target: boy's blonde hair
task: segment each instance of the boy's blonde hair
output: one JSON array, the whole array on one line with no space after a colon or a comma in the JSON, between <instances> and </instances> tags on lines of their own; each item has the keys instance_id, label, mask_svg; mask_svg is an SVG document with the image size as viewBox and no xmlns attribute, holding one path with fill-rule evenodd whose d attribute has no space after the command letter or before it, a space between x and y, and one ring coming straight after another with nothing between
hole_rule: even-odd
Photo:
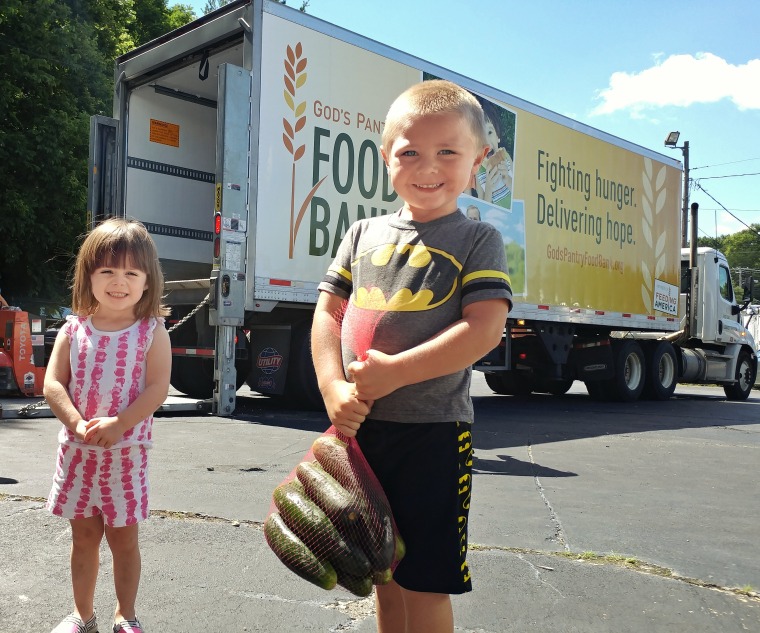
<instances>
[{"instance_id":1,"label":"boy's blonde hair","mask_svg":"<svg viewBox=\"0 0 760 633\"><path fill-rule=\"evenodd\" d=\"M460 113L470 127L475 141L479 148L487 145L485 130L485 119L482 107L474 96L463 88L449 81L443 80L429 80L415 84L402 93L392 104L387 114L381 141L387 152L396 138L403 133L414 119L421 116L440 113Z\"/></svg>"},{"instance_id":2,"label":"boy's blonde hair","mask_svg":"<svg viewBox=\"0 0 760 633\"><path fill-rule=\"evenodd\" d=\"M135 307L135 316L139 319L155 316L167 316L171 310L162 304L164 280L160 266L155 245L144 225L138 221L121 218L110 218L97 226L87 235L79 251L76 262L72 290L72 311L76 314L83 316L95 313L99 305L91 289L90 275L97 269L103 267L134 267L147 274L146 289Z\"/></svg>"}]
</instances>

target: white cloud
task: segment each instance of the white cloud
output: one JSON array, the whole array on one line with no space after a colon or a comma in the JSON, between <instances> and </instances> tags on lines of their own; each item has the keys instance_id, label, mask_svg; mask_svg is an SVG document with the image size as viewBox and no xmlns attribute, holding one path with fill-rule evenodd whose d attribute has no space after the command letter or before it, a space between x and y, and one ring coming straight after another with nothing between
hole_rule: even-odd
<instances>
[{"instance_id":1,"label":"white cloud","mask_svg":"<svg viewBox=\"0 0 760 633\"><path fill-rule=\"evenodd\" d=\"M621 110L630 110L635 116L646 110L667 106L686 107L696 103L712 103L729 98L739 110L760 109L760 59L754 59L742 65L734 65L711 53L698 53L694 55L673 55L661 61L656 57L654 66L638 73L614 72L610 78L609 87L598 92L602 102L592 111L592 115L608 114Z\"/></svg>"}]
</instances>

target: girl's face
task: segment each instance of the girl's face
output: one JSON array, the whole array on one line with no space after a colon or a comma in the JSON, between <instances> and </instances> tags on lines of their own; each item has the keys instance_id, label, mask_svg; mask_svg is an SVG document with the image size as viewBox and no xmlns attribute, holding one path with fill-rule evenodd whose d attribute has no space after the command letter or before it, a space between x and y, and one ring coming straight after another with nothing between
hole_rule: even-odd
<instances>
[{"instance_id":1,"label":"girl's face","mask_svg":"<svg viewBox=\"0 0 760 633\"><path fill-rule=\"evenodd\" d=\"M485 127L486 133L486 139L489 146L494 153L499 147L499 142L500 140L498 136L495 128L493 124L488 120Z\"/></svg>"},{"instance_id":2,"label":"girl's face","mask_svg":"<svg viewBox=\"0 0 760 633\"><path fill-rule=\"evenodd\" d=\"M93 294L99 305L99 313L106 311L115 314L127 314L134 313L134 306L138 303L147 287L147 274L139 269L134 267L131 262L127 261L113 266L103 266L95 269L90 276L91 287Z\"/></svg>"}]
</instances>

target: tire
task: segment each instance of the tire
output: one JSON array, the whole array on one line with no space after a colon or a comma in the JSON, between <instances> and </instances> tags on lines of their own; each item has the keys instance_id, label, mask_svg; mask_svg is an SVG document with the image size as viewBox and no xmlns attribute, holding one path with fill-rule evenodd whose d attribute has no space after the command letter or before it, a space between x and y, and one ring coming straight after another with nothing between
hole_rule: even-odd
<instances>
[{"instance_id":1,"label":"tire","mask_svg":"<svg viewBox=\"0 0 760 633\"><path fill-rule=\"evenodd\" d=\"M678 375L678 364L676 352L671 343L664 341L659 341L645 348L645 359L646 365L644 389L643 394L646 398L658 401L668 400L675 391Z\"/></svg>"},{"instance_id":2,"label":"tire","mask_svg":"<svg viewBox=\"0 0 760 633\"><path fill-rule=\"evenodd\" d=\"M501 374L491 373L485 373L484 375L486 383L493 392L500 395L509 395L502 380Z\"/></svg>"},{"instance_id":3,"label":"tire","mask_svg":"<svg viewBox=\"0 0 760 633\"><path fill-rule=\"evenodd\" d=\"M540 384L536 391L541 392L545 392L555 396L561 396L566 394L573 385L574 380L570 379L562 379L560 380L552 380L540 383Z\"/></svg>"},{"instance_id":4,"label":"tire","mask_svg":"<svg viewBox=\"0 0 760 633\"><path fill-rule=\"evenodd\" d=\"M529 395L532 390L531 384L523 377L513 372L493 372L489 373L485 373L486 384L496 393L502 395Z\"/></svg>"},{"instance_id":5,"label":"tire","mask_svg":"<svg viewBox=\"0 0 760 633\"><path fill-rule=\"evenodd\" d=\"M644 388L646 375L644 354L641 347L637 341L629 340L613 340L614 377L607 383L614 399L624 402L634 402L639 398Z\"/></svg>"},{"instance_id":6,"label":"tire","mask_svg":"<svg viewBox=\"0 0 760 633\"><path fill-rule=\"evenodd\" d=\"M550 394L557 396L561 396L566 394L570 389L573 386L574 380L568 379L564 380L554 381L550 382L547 389Z\"/></svg>"},{"instance_id":7,"label":"tire","mask_svg":"<svg viewBox=\"0 0 760 633\"><path fill-rule=\"evenodd\" d=\"M751 356L746 350L739 352L737 361L736 374L735 373L736 383L729 385L724 385L723 389L727 399L736 401L741 400L746 400L750 394L756 378L756 369Z\"/></svg>"},{"instance_id":8,"label":"tire","mask_svg":"<svg viewBox=\"0 0 760 633\"><path fill-rule=\"evenodd\" d=\"M600 402L606 402L610 400L610 388L607 381L598 380L596 381L588 381L584 383L590 397L594 400Z\"/></svg>"},{"instance_id":9,"label":"tire","mask_svg":"<svg viewBox=\"0 0 760 633\"><path fill-rule=\"evenodd\" d=\"M207 399L212 397L214 384L213 375L213 359L202 359L186 357L174 357L172 363L170 383L178 391L191 398L200 399Z\"/></svg>"},{"instance_id":10,"label":"tire","mask_svg":"<svg viewBox=\"0 0 760 633\"><path fill-rule=\"evenodd\" d=\"M292 403L305 407L311 410L324 410L324 402L319 389L311 352L310 323L303 323L293 327L288 367L284 397Z\"/></svg>"},{"instance_id":11,"label":"tire","mask_svg":"<svg viewBox=\"0 0 760 633\"><path fill-rule=\"evenodd\" d=\"M213 397L214 381L214 358L206 358L177 356L172 358L172 365L170 383L176 390L191 398L198 399L208 399ZM197 331L196 319L191 319L170 334L172 347L194 347L199 345L199 337ZM244 384L249 372L249 359L236 362L236 385L238 389Z\"/></svg>"}]
</instances>

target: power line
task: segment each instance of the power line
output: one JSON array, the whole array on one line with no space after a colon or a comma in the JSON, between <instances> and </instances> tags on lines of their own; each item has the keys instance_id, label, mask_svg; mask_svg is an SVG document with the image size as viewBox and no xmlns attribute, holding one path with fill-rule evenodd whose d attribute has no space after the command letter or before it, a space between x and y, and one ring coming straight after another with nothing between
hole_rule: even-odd
<instances>
[{"instance_id":1,"label":"power line","mask_svg":"<svg viewBox=\"0 0 760 633\"><path fill-rule=\"evenodd\" d=\"M710 176L703 177L697 180L717 179L732 178L748 176L755 176L760 175L760 172L755 172L753 173L735 174L719 176L714 176L710 177Z\"/></svg>"},{"instance_id":2,"label":"power line","mask_svg":"<svg viewBox=\"0 0 760 633\"><path fill-rule=\"evenodd\" d=\"M699 181L694 181L694 186L699 189L721 207L724 211L730 215L736 220L749 229L754 230L751 226L747 224L737 216L730 211L721 203L708 192L702 186Z\"/></svg>"},{"instance_id":3,"label":"power line","mask_svg":"<svg viewBox=\"0 0 760 633\"><path fill-rule=\"evenodd\" d=\"M730 165L758 160L760 160L760 157L756 158L751 158L734 161L712 165L708 165L697 167L690 168L692 170L705 169L723 166Z\"/></svg>"}]
</instances>

